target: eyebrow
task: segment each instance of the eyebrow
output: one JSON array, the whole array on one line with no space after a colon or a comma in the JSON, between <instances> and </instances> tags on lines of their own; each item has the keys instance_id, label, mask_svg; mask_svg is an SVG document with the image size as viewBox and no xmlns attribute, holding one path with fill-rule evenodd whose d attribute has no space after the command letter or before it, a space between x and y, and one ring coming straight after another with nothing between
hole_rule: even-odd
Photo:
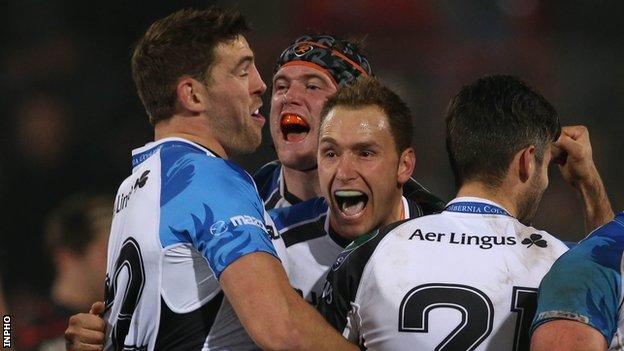
<instances>
[{"instance_id":1,"label":"eyebrow","mask_svg":"<svg viewBox=\"0 0 624 351\"><path fill-rule=\"evenodd\" d=\"M255 61L254 60L254 56L252 55L247 55L240 58L234 67L235 69L247 63Z\"/></svg>"},{"instance_id":2,"label":"eyebrow","mask_svg":"<svg viewBox=\"0 0 624 351\"><path fill-rule=\"evenodd\" d=\"M352 149L362 149L374 147L379 147L378 143L374 141L369 141L371 142L359 142L349 146L348 147ZM335 145L338 144L334 138L330 137L322 137L319 141L319 143L330 143Z\"/></svg>"},{"instance_id":3,"label":"eyebrow","mask_svg":"<svg viewBox=\"0 0 624 351\"><path fill-rule=\"evenodd\" d=\"M321 137L319 141L320 142L325 142L329 143L336 144L336 142L334 138L330 137Z\"/></svg>"}]
</instances>

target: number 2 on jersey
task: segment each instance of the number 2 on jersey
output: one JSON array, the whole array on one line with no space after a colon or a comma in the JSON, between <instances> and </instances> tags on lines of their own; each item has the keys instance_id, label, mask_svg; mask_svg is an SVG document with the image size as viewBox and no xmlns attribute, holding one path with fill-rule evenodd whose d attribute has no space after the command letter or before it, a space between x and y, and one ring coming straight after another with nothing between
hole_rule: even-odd
<instances>
[{"instance_id":1,"label":"number 2 on jersey","mask_svg":"<svg viewBox=\"0 0 624 351\"><path fill-rule=\"evenodd\" d=\"M493 304L488 296L476 288L458 284L425 284L414 288L405 295L399 307L399 332L428 333L428 318L431 311L438 308L453 308L461 313L461 322L435 349L436 351L459 350L474 350L487 338L492 331L494 312ZM515 330L513 347L513 351L529 350L529 328L535 313L537 301L537 289L520 287L513 287L510 311L518 313Z\"/></svg>"},{"instance_id":2,"label":"number 2 on jersey","mask_svg":"<svg viewBox=\"0 0 624 351\"><path fill-rule=\"evenodd\" d=\"M112 341L115 350L120 350L125 349L124 340L129 331L131 319L138 301L142 294L145 281L145 270L140 248L138 244L134 238L130 237L124 241L115 265L114 275L111 280L107 275L106 282L106 305L108 310L114 299L116 293L120 292L124 294L117 320L117 323L113 326L112 337ZM125 286L119 289L118 283L119 275L125 268L128 279Z\"/></svg>"}]
</instances>

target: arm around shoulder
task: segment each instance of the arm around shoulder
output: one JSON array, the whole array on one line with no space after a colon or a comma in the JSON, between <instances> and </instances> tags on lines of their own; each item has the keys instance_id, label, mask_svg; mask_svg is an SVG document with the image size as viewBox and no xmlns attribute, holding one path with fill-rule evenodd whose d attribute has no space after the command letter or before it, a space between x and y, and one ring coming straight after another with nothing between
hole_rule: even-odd
<instances>
[{"instance_id":1,"label":"arm around shoulder","mask_svg":"<svg viewBox=\"0 0 624 351\"><path fill-rule=\"evenodd\" d=\"M297 295L295 291L290 285L282 267L276 258L264 252L256 252L241 257L228 266L223 272L220 278L221 287L248 333L257 345L264 349L273 350L357 350L356 346L351 344L330 326L324 320L310 305Z\"/></svg>"}]
</instances>

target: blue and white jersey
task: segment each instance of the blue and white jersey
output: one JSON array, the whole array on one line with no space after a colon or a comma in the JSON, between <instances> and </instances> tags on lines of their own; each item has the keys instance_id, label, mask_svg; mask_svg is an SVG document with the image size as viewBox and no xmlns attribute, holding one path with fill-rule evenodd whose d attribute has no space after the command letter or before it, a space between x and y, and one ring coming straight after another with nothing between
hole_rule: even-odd
<instances>
[{"instance_id":1,"label":"blue and white jersey","mask_svg":"<svg viewBox=\"0 0 624 351\"><path fill-rule=\"evenodd\" d=\"M219 277L228 266L239 258L250 253L263 252L279 258L276 248L285 250L275 231L266 229L266 213L251 176L234 163L220 158L204 147L180 138L165 138L133 151L133 174L122 183L117 193L108 250L106 302L107 341L104 349L151 350L214 350L228 349L245 350L257 348L248 336L220 287Z\"/></svg>"},{"instance_id":2,"label":"blue and white jersey","mask_svg":"<svg viewBox=\"0 0 624 351\"><path fill-rule=\"evenodd\" d=\"M286 189L283 173L283 167L280 161L276 160L262 166L253 176L254 180L258 187L258 191L264 203L266 209L281 208L296 204L302 201Z\"/></svg>"},{"instance_id":3,"label":"blue and white jersey","mask_svg":"<svg viewBox=\"0 0 624 351\"><path fill-rule=\"evenodd\" d=\"M595 230L587 237L560 258L541 282L536 317L533 323L532 330L544 323L552 320L561 319L572 320L586 324L598 330L605 338L610 350L624 350L624 312L621 308L623 301L622 290L622 280L624 244L624 212L621 212L609 223Z\"/></svg>"},{"instance_id":4,"label":"blue and white jersey","mask_svg":"<svg viewBox=\"0 0 624 351\"><path fill-rule=\"evenodd\" d=\"M351 242L334 232L329 225L329 210L324 198L316 198L288 207L270 210L269 212L281 237L284 241L289 264L289 279L293 287L304 299L315 306L322 293L325 280L328 271L339 255ZM414 218L423 215L422 209L415 203L402 198L405 218Z\"/></svg>"}]
</instances>

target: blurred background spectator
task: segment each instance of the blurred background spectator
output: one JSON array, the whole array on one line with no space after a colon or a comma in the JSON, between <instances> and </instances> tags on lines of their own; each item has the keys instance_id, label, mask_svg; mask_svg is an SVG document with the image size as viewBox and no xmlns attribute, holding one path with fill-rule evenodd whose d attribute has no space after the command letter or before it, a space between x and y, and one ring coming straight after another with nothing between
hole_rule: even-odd
<instances>
[{"instance_id":1,"label":"blurred background spectator","mask_svg":"<svg viewBox=\"0 0 624 351\"><path fill-rule=\"evenodd\" d=\"M69 316L79 312L87 312L94 301L101 301L104 296L103 282L106 274L106 249L112 217L111 205L113 196L91 195L82 193L70 196L51 211L45 223L44 236L45 248L52 262L52 280L47 298L23 292L13 300L19 302L14 310L15 324L14 334L18 350L65 350L63 335Z\"/></svg>"},{"instance_id":2,"label":"blurred background spectator","mask_svg":"<svg viewBox=\"0 0 624 351\"><path fill-rule=\"evenodd\" d=\"M402 94L413 109L417 127L413 141L417 154L416 177L442 198L450 199L455 192L444 146L443 112L451 96L463 85L484 74L505 73L518 75L542 92L557 107L564 124L586 124L591 132L595 158L616 211L624 205L624 187L617 177L624 174L624 165L617 156L624 150L624 126L619 117L624 108L624 30L620 24L624 2L579 0L575 1L502 0L472 1L445 0L271 1L171 1L129 2L123 1L89 2L70 0L14 0L0 3L3 19L0 30L3 48L0 52L0 86L4 99L0 99L1 125L7 137L0 139L3 154L0 160L0 194L3 200L0 246L3 286L13 314L22 316L32 296L54 296L52 263L54 247L44 245L44 218L60 200L77 191L85 190L112 193L130 169L130 150L152 139L151 131L132 82L129 62L133 44L150 22L182 7L215 5L240 8L256 29L249 36L262 76L269 85L273 66L282 48L307 31L329 32L346 37L365 38L368 55L379 78ZM583 235L582 211L574 193L553 170L550 189L546 193L535 224L567 240L579 240ZM274 157L267 128L264 143L255 155L237 159L250 172ZM112 199L107 206L112 212Z\"/></svg>"}]
</instances>

